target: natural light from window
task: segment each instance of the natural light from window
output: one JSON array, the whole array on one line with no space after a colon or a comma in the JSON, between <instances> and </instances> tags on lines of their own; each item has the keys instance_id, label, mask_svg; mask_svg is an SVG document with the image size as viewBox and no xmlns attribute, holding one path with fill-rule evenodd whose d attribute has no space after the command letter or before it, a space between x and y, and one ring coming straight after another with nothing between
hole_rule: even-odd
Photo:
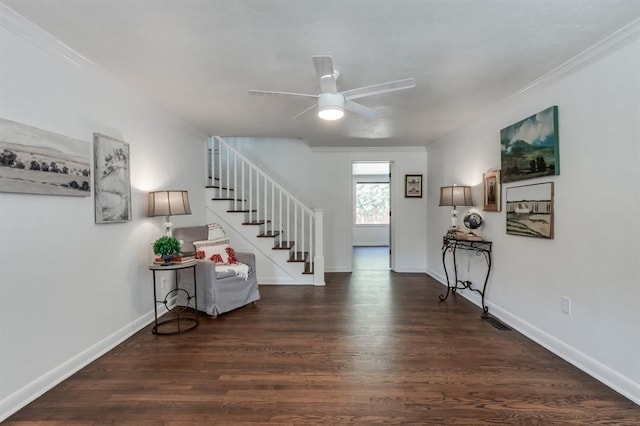
<instances>
[{"instance_id":1,"label":"natural light from window","mask_svg":"<svg viewBox=\"0 0 640 426\"><path fill-rule=\"evenodd\" d=\"M353 173L355 181L355 225L389 225L389 212L390 186L388 181L389 171L389 163L385 162L378 163L353 163Z\"/></svg>"}]
</instances>

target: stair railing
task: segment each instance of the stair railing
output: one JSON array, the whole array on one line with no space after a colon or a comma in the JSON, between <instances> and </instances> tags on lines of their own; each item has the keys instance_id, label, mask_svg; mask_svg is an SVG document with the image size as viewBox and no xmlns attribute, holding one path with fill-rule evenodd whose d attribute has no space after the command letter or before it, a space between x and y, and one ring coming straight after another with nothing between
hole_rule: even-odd
<instances>
[{"instance_id":1,"label":"stair railing","mask_svg":"<svg viewBox=\"0 0 640 426\"><path fill-rule=\"evenodd\" d=\"M293 260L307 259L308 268L306 272L314 274L314 285L324 285L323 229L322 209L311 210L221 137L213 136L208 139L209 157L207 163L209 180L208 186L214 188L214 198L231 200L232 210L247 212L247 224L261 225L265 236L275 236L276 246L285 249L293 245Z\"/></svg>"}]
</instances>

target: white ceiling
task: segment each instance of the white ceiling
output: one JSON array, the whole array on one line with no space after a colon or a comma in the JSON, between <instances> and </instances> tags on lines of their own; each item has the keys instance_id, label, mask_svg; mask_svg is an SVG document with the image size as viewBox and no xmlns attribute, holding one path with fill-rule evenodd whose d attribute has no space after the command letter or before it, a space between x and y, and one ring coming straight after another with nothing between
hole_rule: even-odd
<instances>
[{"instance_id":1,"label":"white ceiling","mask_svg":"<svg viewBox=\"0 0 640 426\"><path fill-rule=\"evenodd\" d=\"M363 147L427 145L471 118L480 111L525 88L529 84L640 17L640 0L208 0L0 0L118 79L206 134L233 136L263 136L302 137L312 146L358 146ZM310 112L295 120L290 119L314 102L308 99L248 96L248 88L317 94L319 90L311 55L331 55L340 74L338 91L414 76L417 88L358 99L360 103L379 111L382 117L372 122L348 112L339 122L325 122Z\"/></svg>"}]
</instances>

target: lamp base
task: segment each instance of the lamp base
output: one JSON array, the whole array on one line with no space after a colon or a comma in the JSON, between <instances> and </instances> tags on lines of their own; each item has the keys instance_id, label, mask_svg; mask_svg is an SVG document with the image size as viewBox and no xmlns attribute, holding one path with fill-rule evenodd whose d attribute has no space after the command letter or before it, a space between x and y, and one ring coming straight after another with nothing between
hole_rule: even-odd
<instances>
[{"instance_id":1,"label":"lamp base","mask_svg":"<svg viewBox=\"0 0 640 426\"><path fill-rule=\"evenodd\" d=\"M169 216L166 216L166 220L164 224L163 224L165 236L172 237L172 228L173 226L169 219Z\"/></svg>"},{"instance_id":2,"label":"lamp base","mask_svg":"<svg viewBox=\"0 0 640 426\"><path fill-rule=\"evenodd\" d=\"M457 211L455 206L453 206L451 220L451 227L454 231L458 229L458 214L459 212Z\"/></svg>"}]
</instances>

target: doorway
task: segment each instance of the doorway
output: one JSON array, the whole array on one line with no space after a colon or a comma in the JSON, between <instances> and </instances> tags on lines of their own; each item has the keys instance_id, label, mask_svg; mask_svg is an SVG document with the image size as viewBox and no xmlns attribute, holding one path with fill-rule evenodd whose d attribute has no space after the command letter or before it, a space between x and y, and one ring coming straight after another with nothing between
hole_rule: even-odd
<instances>
[{"instance_id":1,"label":"doorway","mask_svg":"<svg viewBox=\"0 0 640 426\"><path fill-rule=\"evenodd\" d=\"M353 194L352 213L352 270L391 269L391 243L392 239L391 214L391 171L392 163L388 161L367 162L363 161L353 161L352 166L352 190Z\"/></svg>"}]
</instances>

